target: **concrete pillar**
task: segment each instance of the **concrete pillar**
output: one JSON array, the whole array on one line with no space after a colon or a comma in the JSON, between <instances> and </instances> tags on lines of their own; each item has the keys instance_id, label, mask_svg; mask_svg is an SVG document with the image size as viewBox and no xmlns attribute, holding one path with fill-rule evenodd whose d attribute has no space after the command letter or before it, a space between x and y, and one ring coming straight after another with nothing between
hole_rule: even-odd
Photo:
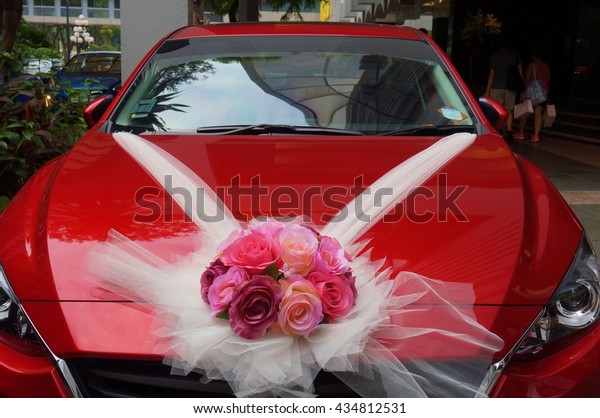
<instances>
[{"instance_id":1,"label":"concrete pillar","mask_svg":"<svg viewBox=\"0 0 600 418\"><path fill-rule=\"evenodd\" d=\"M121 2L121 30L122 74L123 82L132 72L153 45L165 36L177 28L188 25L190 21L190 0L127 0Z\"/></svg>"}]
</instances>

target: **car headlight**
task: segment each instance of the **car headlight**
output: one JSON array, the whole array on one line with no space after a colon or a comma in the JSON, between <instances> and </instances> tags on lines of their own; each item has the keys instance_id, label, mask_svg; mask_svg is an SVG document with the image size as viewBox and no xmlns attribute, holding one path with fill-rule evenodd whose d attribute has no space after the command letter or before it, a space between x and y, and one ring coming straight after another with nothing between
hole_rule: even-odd
<instances>
[{"instance_id":1,"label":"car headlight","mask_svg":"<svg viewBox=\"0 0 600 418\"><path fill-rule=\"evenodd\" d=\"M0 264L0 341L24 353L31 355L46 355L35 330L12 289L4 271Z\"/></svg>"},{"instance_id":2,"label":"car headlight","mask_svg":"<svg viewBox=\"0 0 600 418\"><path fill-rule=\"evenodd\" d=\"M0 263L0 344L4 343L10 347L25 354L33 356L49 356L56 366L58 372L64 383L68 394L74 397L82 397L81 393L73 376L66 362L53 354L47 347L39 336L33 325L28 317L11 287L3 268Z\"/></svg>"},{"instance_id":3,"label":"car headlight","mask_svg":"<svg viewBox=\"0 0 600 418\"><path fill-rule=\"evenodd\" d=\"M531 327L517 350L513 360L524 360L549 354L571 343L593 329L597 325L600 314L600 270L597 257L588 241L584 236L571 266L562 282L537 320Z\"/></svg>"}]
</instances>

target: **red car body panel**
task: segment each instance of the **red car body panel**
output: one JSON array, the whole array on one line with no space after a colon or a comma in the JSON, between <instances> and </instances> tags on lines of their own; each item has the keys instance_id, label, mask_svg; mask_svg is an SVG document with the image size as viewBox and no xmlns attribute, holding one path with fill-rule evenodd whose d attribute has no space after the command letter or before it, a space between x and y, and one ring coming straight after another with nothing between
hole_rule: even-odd
<instances>
[{"instance_id":1,"label":"red car body panel","mask_svg":"<svg viewBox=\"0 0 600 418\"><path fill-rule=\"evenodd\" d=\"M15 288L30 317L42 333L55 354L65 358L83 354L106 356L156 356L156 342L151 337L158 324L149 310L103 291L84 278L90 273L85 262L88 252L106 239L109 231L114 229L168 260L193 251L197 229L144 171L106 134L89 134L63 160L55 163L61 169L52 173L52 165L37 176L52 183L52 193L34 209L28 200L29 188L23 191L4 215L15 229L11 236L17 237L25 231L18 218L23 212L32 214L24 220L34 228L42 217L46 219L47 231L32 230L22 238L22 249L30 248L31 258L17 263L6 259L6 266L31 267L20 271L6 270L9 276L32 277L17 283ZM505 339L505 347L499 358L516 343L553 291L569 264L580 237L575 219L555 190L538 171L531 174L546 212L524 202L524 187L533 186L523 182L518 170L524 163L518 161L506 146L498 147L494 138L480 137L472 147L443 170L447 182L440 187L439 178L431 180L425 185L437 195L449 195L461 185L469 185L455 202L469 222L462 222L452 213L441 213L436 206L440 199L417 195L414 200L413 217L431 213L446 217L445 221L412 222L405 213L398 223L381 222L370 231L374 257L386 257L395 271L414 271L429 277L443 277L447 280L473 282L477 300L474 310L479 321ZM228 138L163 136L150 139L180 159L205 179L215 179L211 187L230 189L232 179L240 177L242 186L249 187L251 178L261 175L261 186L269 188L258 210L265 215L271 215L273 190L290 185L299 192L308 185L349 190L363 173L369 173L368 183L431 143L432 139L398 141L391 138L375 139L365 143L364 138L313 140L292 138L266 139ZM154 223L132 222L136 215L148 216L151 212L135 200L136 192L150 186L157 192L154 203L162 216ZM461 347L438 346L432 353L417 353L434 357L461 355ZM318 220L325 212L334 213L316 196L312 196L312 218ZM305 158L290 159L292 152L318 156L309 172L303 170ZM250 199L242 199L238 215L243 219L251 213ZM279 161L292 166L285 176L271 168ZM547 252L554 254L555 265L539 262ZM344 159L329 158L340 146L344 149ZM386 157L364 162L367 151ZM497 166L486 165L486 159L494 151ZM440 242L451 243L452 252L438 246ZM335 197L344 203L351 198L340 193ZM564 250L567 238L571 243L571 253ZM80 182L90 185L85 191L77 187ZM21 201L29 208L21 212L18 205ZM220 164L219 158L228 158L232 163ZM550 224L551 219L562 219L562 223ZM524 285L518 288L512 284L517 280ZM269 167L268 171L257 171L257 167ZM35 188L38 183L34 180L28 187ZM17 251L21 258L28 251ZM125 177L122 169L129 166ZM427 259L419 255L428 252Z\"/></svg>"},{"instance_id":2,"label":"red car body panel","mask_svg":"<svg viewBox=\"0 0 600 418\"><path fill-rule=\"evenodd\" d=\"M325 29L328 36L363 36L389 38L394 37L411 40L419 40L423 39L423 35L409 28L400 28L392 26L380 25L363 25L352 28L351 32L346 24L328 23L313 23L298 25L293 25L266 23L254 24L247 25L243 24L237 25L214 25L194 26L183 28L181 30L173 32L170 39L185 39L197 37L216 36L249 36L256 35L275 34L279 36L294 35L321 35Z\"/></svg>"},{"instance_id":3,"label":"red car body panel","mask_svg":"<svg viewBox=\"0 0 600 418\"><path fill-rule=\"evenodd\" d=\"M600 368L600 330L597 326L593 331L578 340L576 344L572 344L549 356L536 361L520 362L512 362L495 387L494 391L491 395L497 397L568 397L589 397L594 398L598 397L598 388L600 384L600 378L598 372Z\"/></svg>"},{"instance_id":4,"label":"red car body panel","mask_svg":"<svg viewBox=\"0 0 600 418\"><path fill-rule=\"evenodd\" d=\"M509 279L519 267L520 245L524 239L526 206L517 162L508 147L497 148L497 141L481 136L474 145L444 169L443 176L429 180L425 185L433 194L416 193L413 199L408 199L411 214L400 213L390 222L384 221L374 226L369 233L376 258L387 257L396 271L415 271L429 277L442 277L450 281L468 281L474 283L479 304L544 304L569 265L580 236L571 213L550 184L538 198L549 211L562 207L564 225L549 222L557 214L541 211L540 204L533 211L528 227L535 228L533 235L546 237L542 244L551 248L536 248L536 242L527 251L534 265L540 251L551 251L553 240L561 237L560 243L571 242L571 252L556 254L555 265L540 264L541 273L539 278L524 281L524 289L511 289ZM293 211L310 209L311 220L320 225L322 216L335 215L336 207L351 200L355 179L363 179L361 189L396 165L433 143L433 139L397 140L391 138L313 139L277 138L228 138L169 136L150 138L191 168L215 190L225 190L225 202L241 220L247 220L255 215L287 215ZM105 240L110 229L114 229L158 254L185 255L194 249L190 237L197 229L149 176L106 134L90 134L62 161L46 205L40 208L40 216L47 216L47 243L35 243L43 254L45 245L51 261L48 283L15 285L23 301L41 299L46 301L51 294L58 300L89 300L91 283L80 280L83 259L92 246ZM231 197L237 180L240 188L250 188L252 179L258 177L265 190L260 192L259 205L251 207L251 197L242 194L239 202L231 203ZM305 199L292 205L273 196L288 186ZM459 197L453 201L461 213L439 211L438 203L459 192ZM322 196L307 191L308 185L332 191L331 202L324 202ZM156 222L135 222L134 217L151 217L152 210L160 206ZM154 198L152 208L141 207L142 190L149 187L145 201ZM451 243L452 253L440 247L438 255L435 242ZM495 153L496 166L487 164L490 153ZM86 183L86 190L76 190L81 181ZM334 157L340 148L344 150L342 159ZM369 153L378 156L370 161L363 157ZM277 169L277 164L285 164L286 170ZM417 255L428 252L426 259ZM481 201L493 203L482 207ZM129 167L125 176L122 167ZM278 214L271 212L279 206Z\"/></svg>"},{"instance_id":5,"label":"red car body panel","mask_svg":"<svg viewBox=\"0 0 600 418\"><path fill-rule=\"evenodd\" d=\"M26 355L19 352L2 343L2 339L0 339L0 382L2 385L2 389L1 393L2 397L66 397L67 393L64 388L61 379L52 362L46 357L38 357Z\"/></svg>"},{"instance_id":6,"label":"red car body panel","mask_svg":"<svg viewBox=\"0 0 600 418\"><path fill-rule=\"evenodd\" d=\"M48 347L59 357L162 358L163 350L153 333L160 324L145 304L129 302L99 288L89 280L88 254L107 238L113 229L168 261L192 252L199 241L198 229L164 191L108 134L97 131L102 119L67 155L43 167L21 191L0 218L4 239L0 243L1 262L17 295ZM375 258L383 258L395 272L413 271L428 277L473 284L476 301L473 308L477 321L503 338L505 345L495 360L500 360L519 340L556 289L572 261L582 236L582 227L560 195L539 169L514 154L490 125L490 134L478 136L476 142L408 198L393 222L381 221L365 234ZM434 143L439 137L396 138L392 137L201 136L168 134L144 136L183 162L216 190L222 190L225 203L239 219L244 221L256 216L308 215L317 226L360 191L395 166ZM600 332L596 329L568 348L533 363L511 363L496 387L494 396L586 396L581 383L598 385L599 360ZM2 344L0 334L0 381L18 382L12 388L0 383L0 393L7 396L67 396L51 362L44 357L29 356ZM225 35L248 35L248 25L219 25L188 28L173 33L172 38ZM335 25L327 25L328 35L398 37L398 29L384 25L378 27ZM250 26L256 34L288 35L323 32L324 25L273 25ZM430 352L401 352L398 356L451 357L469 354L462 347L432 344ZM251 189L257 177L260 181L260 197L236 196L240 188ZM580 355L583 364L562 366L561 359ZM403 38L420 40L416 31L399 31ZM285 199L292 191L300 197L296 202ZM476 112L481 112L470 94L468 98ZM32 375L37 389L26 388ZM418 323L421 318L405 318L410 323ZM332 194L314 193L315 187ZM151 51L136 71L142 68Z\"/></svg>"}]
</instances>

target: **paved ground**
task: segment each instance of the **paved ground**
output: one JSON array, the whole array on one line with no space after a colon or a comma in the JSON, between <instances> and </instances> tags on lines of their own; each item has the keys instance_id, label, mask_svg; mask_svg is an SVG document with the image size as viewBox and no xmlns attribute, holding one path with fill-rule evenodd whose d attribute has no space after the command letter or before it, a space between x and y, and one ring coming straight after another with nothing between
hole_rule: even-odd
<instances>
[{"instance_id":1,"label":"paved ground","mask_svg":"<svg viewBox=\"0 0 600 418\"><path fill-rule=\"evenodd\" d=\"M561 193L577 215L584 226L597 254L600 252L600 145L579 142L553 137L550 131L542 131L540 143L533 143L527 140L521 141L512 141L511 146L515 152L530 160L543 170Z\"/></svg>"}]
</instances>

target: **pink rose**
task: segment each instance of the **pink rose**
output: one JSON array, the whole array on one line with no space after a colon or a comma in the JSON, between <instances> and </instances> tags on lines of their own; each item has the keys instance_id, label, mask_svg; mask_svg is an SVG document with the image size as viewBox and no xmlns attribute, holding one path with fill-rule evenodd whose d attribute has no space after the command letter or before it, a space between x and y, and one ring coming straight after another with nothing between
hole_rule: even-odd
<instances>
[{"instance_id":1,"label":"pink rose","mask_svg":"<svg viewBox=\"0 0 600 418\"><path fill-rule=\"evenodd\" d=\"M235 288L232 297L232 302L229 310L230 324L233 331L238 335L247 339L256 339L262 337L270 326L276 321L277 317L278 307L283 297L284 292L281 286L272 277L256 275L247 282Z\"/></svg>"},{"instance_id":2,"label":"pink rose","mask_svg":"<svg viewBox=\"0 0 600 418\"><path fill-rule=\"evenodd\" d=\"M226 273L229 267L225 266L221 260L218 259L213 262L210 265L203 273L201 276L201 295L203 300L207 303L209 303L208 298L208 293L211 286L215 278L221 275Z\"/></svg>"},{"instance_id":3,"label":"pink rose","mask_svg":"<svg viewBox=\"0 0 600 418\"><path fill-rule=\"evenodd\" d=\"M229 244L223 251L221 258L225 265L243 267L251 274L258 274L263 272L265 268L274 263L281 267L280 249L278 242L271 237L256 231L250 230L249 233L239 237Z\"/></svg>"},{"instance_id":4,"label":"pink rose","mask_svg":"<svg viewBox=\"0 0 600 418\"><path fill-rule=\"evenodd\" d=\"M329 320L337 318L344 317L355 304L355 288L349 277L337 275L327 274L320 272L314 272L309 275L308 279L313 283L320 297L323 307L323 311Z\"/></svg>"},{"instance_id":5,"label":"pink rose","mask_svg":"<svg viewBox=\"0 0 600 418\"><path fill-rule=\"evenodd\" d=\"M232 243L238 239L243 237L246 235L248 235L249 231L245 229L239 229L241 230L236 230L230 233L230 235L223 241L218 245L217 250L219 257L222 256L224 249L226 248Z\"/></svg>"},{"instance_id":6,"label":"pink rose","mask_svg":"<svg viewBox=\"0 0 600 418\"><path fill-rule=\"evenodd\" d=\"M275 237L281 230L284 226L284 224L278 221L270 220L266 222L257 222L251 226L250 230L259 232L263 234L268 236Z\"/></svg>"},{"instance_id":7,"label":"pink rose","mask_svg":"<svg viewBox=\"0 0 600 418\"><path fill-rule=\"evenodd\" d=\"M243 268L237 267L231 267L227 272L215 278L208 292L208 302L211 308L211 314L214 316L221 312L226 311L231 302L233 293L235 288L242 283L250 279L247 273Z\"/></svg>"},{"instance_id":8,"label":"pink rose","mask_svg":"<svg viewBox=\"0 0 600 418\"><path fill-rule=\"evenodd\" d=\"M279 307L278 322L274 325L273 329L294 337L308 335L316 326L320 324L324 316L321 301L315 288L311 282L296 274L295 274L286 279L279 280L280 285L285 289L285 293Z\"/></svg>"},{"instance_id":9,"label":"pink rose","mask_svg":"<svg viewBox=\"0 0 600 418\"><path fill-rule=\"evenodd\" d=\"M324 235L320 241L318 250L315 259L315 270L324 273L336 275L340 275L346 273L349 269L351 258L344 250L336 239Z\"/></svg>"},{"instance_id":10,"label":"pink rose","mask_svg":"<svg viewBox=\"0 0 600 418\"><path fill-rule=\"evenodd\" d=\"M315 254L319 244L316 234L310 229L297 224L291 224L284 227L279 233L278 238L281 250L281 257L283 264L283 271L291 273L296 273L302 275L308 274L314 266L315 260Z\"/></svg>"}]
</instances>

